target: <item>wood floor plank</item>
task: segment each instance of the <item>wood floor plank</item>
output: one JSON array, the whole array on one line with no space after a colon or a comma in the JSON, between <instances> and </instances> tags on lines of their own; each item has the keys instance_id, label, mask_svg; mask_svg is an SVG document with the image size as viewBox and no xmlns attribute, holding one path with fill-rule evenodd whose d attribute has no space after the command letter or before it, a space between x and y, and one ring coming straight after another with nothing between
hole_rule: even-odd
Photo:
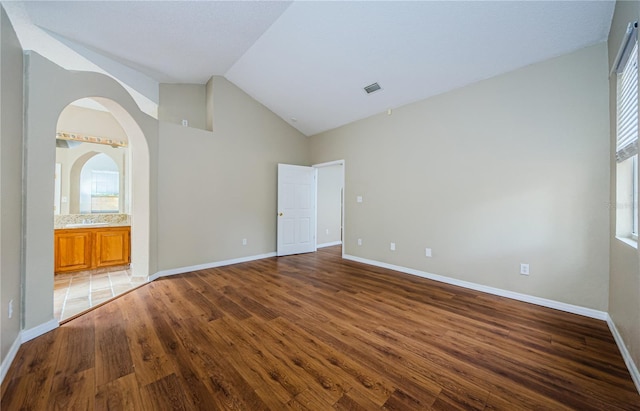
<instances>
[{"instance_id":1,"label":"wood floor plank","mask_svg":"<svg viewBox=\"0 0 640 411\"><path fill-rule=\"evenodd\" d=\"M160 331L158 335L171 336L166 340L170 342L168 356L170 363L178 371L146 386L155 384L159 381L173 381L174 376L180 377L178 381L188 404L184 405L189 409L206 410L210 409L210 400L213 395L210 382L207 380L206 365L202 363L201 358L198 354L198 349L193 344L190 338L185 335L182 322L196 319L201 317L192 317L186 320L180 320L175 317L168 316L155 316L154 323ZM157 313L167 313L168 310L160 300L147 303L147 309ZM163 382L157 387L164 387Z\"/></svg>"},{"instance_id":2,"label":"wood floor plank","mask_svg":"<svg viewBox=\"0 0 640 411\"><path fill-rule=\"evenodd\" d=\"M130 352L129 341L125 330L124 319L122 315L122 311L117 309L117 305L111 305L107 304L95 310L94 324L95 328L95 354L96 386L99 386L134 372L134 367Z\"/></svg>"},{"instance_id":3,"label":"wood floor plank","mask_svg":"<svg viewBox=\"0 0 640 411\"><path fill-rule=\"evenodd\" d=\"M186 411L193 410L184 393L184 388L179 378L174 374L169 375L155 382L142 387L141 392L142 403L143 409L164 411L165 410Z\"/></svg>"},{"instance_id":4,"label":"wood floor plank","mask_svg":"<svg viewBox=\"0 0 640 411\"><path fill-rule=\"evenodd\" d=\"M307 350L322 361L330 365L344 378L351 378L351 382L349 392L352 392L354 388L361 391L366 391L369 402L375 403L379 406L385 403L393 390L393 384L387 380L379 373L372 369L357 363L350 358L335 350L305 331L298 328L288 320L282 319L277 319L268 323L267 326L271 328L293 344L303 350Z\"/></svg>"},{"instance_id":5,"label":"wood floor plank","mask_svg":"<svg viewBox=\"0 0 640 411\"><path fill-rule=\"evenodd\" d=\"M340 248L328 247L311 254L265 259L163 278L143 286L22 345L2 384L1 410L95 409L100 410L406 410L640 410L640 397L605 322L341 259Z\"/></svg>"},{"instance_id":6,"label":"wood floor plank","mask_svg":"<svg viewBox=\"0 0 640 411\"><path fill-rule=\"evenodd\" d=\"M305 390L312 381L301 374L297 373L293 364L289 364L280 356L273 353L271 347L264 346L255 339L242 327L237 323L224 317L221 321L221 327L216 329L217 334L224 335L225 339L242 354L245 359L249 359L252 364L254 364L252 368L260 374L263 381L267 383L271 388L278 389L282 388L293 397Z\"/></svg>"},{"instance_id":7,"label":"wood floor plank","mask_svg":"<svg viewBox=\"0 0 640 411\"><path fill-rule=\"evenodd\" d=\"M19 376L29 374L36 374L43 375L45 370L54 369L59 355L59 351L62 345L61 330L57 329L47 333L37 338L22 344L11 366L12 375ZM6 376L4 382L10 381L10 377Z\"/></svg>"},{"instance_id":8,"label":"wood floor plank","mask_svg":"<svg viewBox=\"0 0 640 411\"><path fill-rule=\"evenodd\" d=\"M129 345L136 377L139 384L143 386L149 384L176 372L176 368L172 364L165 351L156 332L150 317L146 309L135 311L126 311L124 315L126 326L125 330L130 342ZM143 293L130 293L122 297L122 302L141 307L148 307L148 305L142 297Z\"/></svg>"},{"instance_id":9,"label":"wood floor plank","mask_svg":"<svg viewBox=\"0 0 640 411\"><path fill-rule=\"evenodd\" d=\"M71 374L79 373L86 370L93 369L95 365L95 358L93 354L93 349L95 346L95 331L91 317L79 317L71 326L62 328L58 330L61 343L60 351L57 360L56 373Z\"/></svg>"},{"instance_id":10,"label":"wood floor plank","mask_svg":"<svg viewBox=\"0 0 640 411\"><path fill-rule=\"evenodd\" d=\"M128 410L135 411L144 410L140 394L140 387L134 374L129 374L120 378L104 384L97 388L95 395L95 411Z\"/></svg>"},{"instance_id":11,"label":"wood floor plank","mask_svg":"<svg viewBox=\"0 0 640 411\"><path fill-rule=\"evenodd\" d=\"M49 409L65 411L80 411L91 410L95 408L94 402L95 398L94 390L95 384L94 369L92 368L80 372L72 373L62 373L57 375L54 378L49 400L47 405Z\"/></svg>"},{"instance_id":12,"label":"wood floor plank","mask_svg":"<svg viewBox=\"0 0 640 411\"><path fill-rule=\"evenodd\" d=\"M49 397L55 374L56 365L63 341L59 329L47 333L36 339L27 342L21 346L3 382L7 386L0 402L0 409L5 410L19 409L32 410L45 409L49 401ZM10 393L16 392L15 396Z\"/></svg>"},{"instance_id":13,"label":"wood floor plank","mask_svg":"<svg viewBox=\"0 0 640 411\"><path fill-rule=\"evenodd\" d=\"M298 349L297 345L288 341L268 327L263 327L249 319L240 323L255 342L259 340L267 343L271 354L292 369L295 374L299 376L301 381L305 382L307 386L317 393L316 397L321 398L329 404L333 404L347 391L351 388L351 378L346 378L336 370L329 368L328 364L318 360L316 357Z\"/></svg>"},{"instance_id":14,"label":"wood floor plank","mask_svg":"<svg viewBox=\"0 0 640 411\"><path fill-rule=\"evenodd\" d=\"M334 408L338 410L346 410L356 411L380 409L381 405L373 401L368 391L363 390L359 387L355 387L346 393L334 404ZM388 400L388 395L385 401Z\"/></svg>"},{"instance_id":15,"label":"wood floor plank","mask_svg":"<svg viewBox=\"0 0 640 411\"><path fill-rule=\"evenodd\" d=\"M5 410L39 410L46 409L47 405L51 402L50 394L53 383L53 368L45 368L36 373L26 374L10 380L7 390L0 404L0 409Z\"/></svg>"}]
</instances>

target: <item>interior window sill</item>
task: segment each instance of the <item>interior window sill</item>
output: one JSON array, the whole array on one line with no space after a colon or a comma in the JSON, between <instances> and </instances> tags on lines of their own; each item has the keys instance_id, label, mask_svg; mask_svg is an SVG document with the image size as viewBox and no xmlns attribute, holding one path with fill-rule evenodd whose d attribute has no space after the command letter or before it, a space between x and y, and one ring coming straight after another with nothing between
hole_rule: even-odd
<instances>
[{"instance_id":1,"label":"interior window sill","mask_svg":"<svg viewBox=\"0 0 640 411\"><path fill-rule=\"evenodd\" d=\"M616 237L616 239L636 249L638 249L638 241L628 237Z\"/></svg>"}]
</instances>

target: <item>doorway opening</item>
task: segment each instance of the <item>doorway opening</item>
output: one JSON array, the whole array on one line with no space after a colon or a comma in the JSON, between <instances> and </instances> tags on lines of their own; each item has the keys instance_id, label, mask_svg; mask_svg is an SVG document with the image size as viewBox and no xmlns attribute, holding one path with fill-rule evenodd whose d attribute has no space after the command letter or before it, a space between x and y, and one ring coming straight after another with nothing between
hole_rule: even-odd
<instances>
[{"instance_id":1,"label":"doorway opening","mask_svg":"<svg viewBox=\"0 0 640 411\"><path fill-rule=\"evenodd\" d=\"M144 135L129 113L113 100L102 98L84 98L70 104L59 114L56 131L56 164L54 208L54 317L59 321L65 321L130 290L148 281L149 239L149 153Z\"/></svg>"},{"instance_id":2,"label":"doorway opening","mask_svg":"<svg viewBox=\"0 0 640 411\"><path fill-rule=\"evenodd\" d=\"M345 160L337 160L313 165L317 170L318 175L317 186L316 248L320 248L341 245L343 256L345 251L344 242L345 211L344 202L345 172Z\"/></svg>"}]
</instances>

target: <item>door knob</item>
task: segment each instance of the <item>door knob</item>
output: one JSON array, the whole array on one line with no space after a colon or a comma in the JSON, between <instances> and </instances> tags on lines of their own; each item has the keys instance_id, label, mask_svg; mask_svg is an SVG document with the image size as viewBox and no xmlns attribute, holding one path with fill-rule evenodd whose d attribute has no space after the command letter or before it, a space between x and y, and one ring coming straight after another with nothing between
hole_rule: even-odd
<instances>
[{"instance_id":1,"label":"door knob","mask_svg":"<svg viewBox=\"0 0 640 411\"><path fill-rule=\"evenodd\" d=\"M278 215L281 217L282 215L283 217L283 213L281 211Z\"/></svg>"}]
</instances>

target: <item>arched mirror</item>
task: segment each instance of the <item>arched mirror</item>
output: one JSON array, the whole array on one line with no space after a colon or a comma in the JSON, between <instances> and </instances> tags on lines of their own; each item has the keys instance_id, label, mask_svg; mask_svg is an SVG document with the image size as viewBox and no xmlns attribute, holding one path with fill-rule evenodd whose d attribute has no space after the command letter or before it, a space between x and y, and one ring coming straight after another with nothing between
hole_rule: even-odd
<instances>
[{"instance_id":1,"label":"arched mirror","mask_svg":"<svg viewBox=\"0 0 640 411\"><path fill-rule=\"evenodd\" d=\"M79 189L79 206L81 214L114 213L120 212L120 171L118 166L114 160L104 153L99 153L89 159L81 169Z\"/></svg>"}]
</instances>

